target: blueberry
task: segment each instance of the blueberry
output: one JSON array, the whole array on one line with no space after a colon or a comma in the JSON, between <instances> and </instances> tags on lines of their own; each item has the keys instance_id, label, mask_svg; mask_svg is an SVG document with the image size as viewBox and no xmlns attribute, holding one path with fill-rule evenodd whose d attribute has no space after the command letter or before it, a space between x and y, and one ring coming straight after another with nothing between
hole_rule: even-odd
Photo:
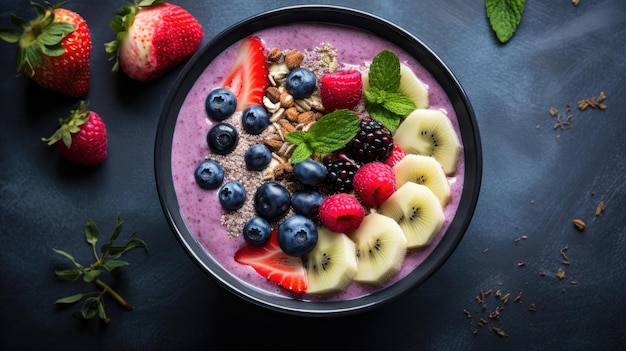
<instances>
[{"instance_id":1,"label":"blueberry","mask_svg":"<svg viewBox=\"0 0 626 351\"><path fill-rule=\"evenodd\" d=\"M226 155L233 151L237 145L239 140L239 136L235 127L230 124L223 122L213 125L210 129L207 135L207 142L211 151L217 154Z\"/></svg>"},{"instance_id":2,"label":"blueberry","mask_svg":"<svg viewBox=\"0 0 626 351\"><path fill-rule=\"evenodd\" d=\"M196 167L195 174L195 179L197 183L201 188L206 189L216 189L222 184L224 177L224 170L222 166L217 162L213 160L204 160Z\"/></svg>"},{"instance_id":3,"label":"blueberry","mask_svg":"<svg viewBox=\"0 0 626 351\"><path fill-rule=\"evenodd\" d=\"M316 85L316 78L313 72L305 68L299 67L292 70L288 75L285 82L285 86L288 93L292 95L295 99L299 99L308 97L315 91Z\"/></svg>"},{"instance_id":4,"label":"blueberry","mask_svg":"<svg viewBox=\"0 0 626 351\"><path fill-rule=\"evenodd\" d=\"M263 106L259 105L252 105L245 109L242 115L242 123L244 130L250 134L257 135L263 132L269 125L269 113Z\"/></svg>"},{"instance_id":5,"label":"blueberry","mask_svg":"<svg viewBox=\"0 0 626 351\"><path fill-rule=\"evenodd\" d=\"M266 168L269 164L272 158L271 151L266 145L262 144L252 144L246 151L244 157L245 163L248 169L253 170L262 170Z\"/></svg>"},{"instance_id":6,"label":"blueberry","mask_svg":"<svg viewBox=\"0 0 626 351\"><path fill-rule=\"evenodd\" d=\"M269 239L272 229L270 223L266 220L260 217L254 217L247 221L243 229L243 235L245 240L248 244L256 246L260 246L266 243Z\"/></svg>"},{"instance_id":7,"label":"blueberry","mask_svg":"<svg viewBox=\"0 0 626 351\"><path fill-rule=\"evenodd\" d=\"M302 190L295 191L292 197L292 207L295 213L303 215L309 218L315 218L318 214L318 210L321 203L323 199L323 197L319 191L311 189L306 189Z\"/></svg>"},{"instance_id":8,"label":"blueberry","mask_svg":"<svg viewBox=\"0 0 626 351\"><path fill-rule=\"evenodd\" d=\"M309 253L314 248L317 243L318 237L317 227L312 220L304 216L296 214L288 218L279 225L277 239L280 247L285 254L292 256L301 257Z\"/></svg>"},{"instance_id":9,"label":"blueberry","mask_svg":"<svg viewBox=\"0 0 626 351\"><path fill-rule=\"evenodd\" d=\"M274 221L279 219L287 213L291 205L291 196L288 190L278 183L271 181L264 183L256 190L254 198L254 207L258 215L269 221Z\"/></svg>"},{"instance_id":10,"label":"blueberry","mask_svg":"<svg viewBox=\"0 0 626 351\"><path fill-rule=\"evenodd\" d=\"M206 113L212 118L216 120L223 120L229 117L235 112L237 105L237 99L235 95L231 90L223 88L218 88L211 91L208 95L205 102Z\"/></svg>"},{"instance_id":11,"label":"blueberry","mask_svg":"<svg viewBox=\"0 0 626 351\"><path fill-rule=\"evenodd\" d=\"M293 165L293 172L294 176L297 180L303 184L315 186L320 184L326 179L327 173L327 169L322 163L315 161L310 158L304 160Z\"/></svg>"},{"instance_id":12,"label":"blueberry","mask_svg":"<svg viewBox=\"0 0 626 351\"><path fill-rule=\"evenodd\" d=\"M221 186L218 193L218 197L221 205L225 209L229 211L233 211L238 209L242 207L246 199L246 192L245 188L241 182L235 181L229 181Z\"/></svg>"}]
</instances>

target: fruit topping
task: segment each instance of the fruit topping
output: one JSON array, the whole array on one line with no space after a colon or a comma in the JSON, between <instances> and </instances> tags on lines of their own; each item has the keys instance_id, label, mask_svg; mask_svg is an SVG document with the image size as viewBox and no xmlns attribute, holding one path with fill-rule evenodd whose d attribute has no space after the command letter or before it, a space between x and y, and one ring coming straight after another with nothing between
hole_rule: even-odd
<instances>
[{"instance_id":1,"label":"fruit topping","mask_svg":"<svg viewBox=\"0 0 626 351\"><path fill-rule=\"evenodd\" d=\"M300 214L312 219L317 218L320 204L323 200L323 196L319 191L312 189L302 189L294 192L292 196L292 207L295 213Z\"/></svg>"},{"instance_id":2,"label":"fruit topping","mask_svg":"<svg viewBox=\"0 0 626 351\"><path fill-rule=\"evenodd\" d=\"M377 207L394 193L396 181L394 171L390 166L378 161L365 164L359 168L354 177L354 189L365 206L373 207Z\"/></svg>"},{"instance_id":3,"label":"fruit topping","mask_svg":"<svg viewBox=\"0 0 626 351\"><path fill-rule=\"evenodd\" d=\"M290 256L283 252L278 244L277 237L277 231L275 228L272 232L268 241L265 245L261 246L246 245L239 249L235 254L234 258L236 262L251 266L256 272L270 281L279 285L286 289L296 293L304 293L308 285L306 271L302 263L302 258Z\"/></svg>"},{"instance_id":4,"label":"fruit topping","mask_svg":"<svg viewBox=\"0 0 626 351\"><path fill-rule=\"evenodd\" d=\"M244 155L244 159L246 166L249 170L253 170L257 171L265 169L269 164L271 162L272 158L271 152L267 146L263 144L252 144L246 151Z\"/></svg>"},{"instance_id":5,"label":"fruit topping","mask_svg":"<svg viewBox=\"0 0 626 351\"><path fill-rule=\"evenodd\" d=\"M250 134L257 135L262 133L269 125L269 115L267 110L263 106L256 104L251 105L244 110L242 117L242 125L245 131Z\"/></svg>"},{"instance_id":6,"label":"fruit topping","mask_svg":"<svg viewBox=\"0 0 626 351\"><path fill-rule=\"evenodd\" d=\"M438 199L427 186L411 182L407 182L401 187L379 207L379 213L396 221L407 240L407 248L412 249L422 247L430 244L443 225L444 219L444 215L443 210Z\"/></svg>"},{"instance_id":7,"label":"fruit topping","mask_svg":"<svg viewBox=\"0 0 626 351\"><path fill-rule=\"evenodd\" d=\"M399 272L406 255L406 245L407 241L399 225L392 219L378 213L369 213L363 220L359 228L352 232L349 236L355 243L358 266L354 280L365 284L378 286L386 282Z\"/></svg>"},{"instance_id":8,"label":"fruit topping","mask_svg":"<svg viewBox=\"0 0 626 351\"><path fill-rule=\"evenodd\" d=\"M312 95L316 88L317 79L314 73L310 70L302 67L298 67L290 71L286 79L285 83L285 87L288 93L292 95L296 99L300 99L308 97Z\"/></svg>"},{"instance_id":9,"label":"fruit topping","mask_svg":"<svg viewBox=\"0 0 626 351\"><path fill-rule=\"evenodd\" d=\"M199 163L195 170L194 176L197 183L201 188L206 189L215 189L219 188L223 181L224 177L224 170L222 166L216 161L212 160L204 160Z\"/></svg>"},{"instance_id":10,"label":"fruit topping","mask_svg":"<svg viewBox=\"0 0 626 351\"><path fill-rule=\"evenodd\" d=\"M228 123L222 122L212 126L207 135L207 142L210 150L216 154L225 155L231 153L237 146L239 139L239 134L234 126Z\"/></svg>"},{"instance_id":11,"label":"fruit topping","mask_svg":"<svg viewBox=\"0 0 626 351\"><path fill-rule=\"evenodd\" d=\"M234 93L237 98L237 111L242 111L251 105L262 103L265 89L268 85L268 70L265 58L265 47L259 38L252 36L243 40L238 50L233 66L221 85L222 87L230 89Z\"/></svg>"},{"instance_id":12,"label":"fruit topping","mask_svg":"<svg viewBox=\"0 0 626 351\"><path fill-rule=\"evenodd\" d=\"M333 111L337 109L352 109L358 104L361 99L363 86L362 79L362 74L356 70L346 70L323 74L320 80L320 91L322 102L327 111Z\"/></svg>"},{"instance_id":13,"label":"fruit topping","mask_svg":"<svg viewBox=\"0 0 626 351\"><path fill-rule=\"evenodd\" d=\"M393 143L393 147L391 153L387 159L383 162L393 167L394 166L402 159L406 156L406 154L395 140Z\"/></svg>"},{"instance_id":14,"label":"fruit topping","mask_svg":"<svg viewBox=\"0 0 626 351\"><path fill-rule=\"evenodd\" d=\"M393 168L396 180L395 188L399 188L405 183L409 181L427 186L439 200L442 207L447 205L451 197L450 185L441 165L441 164L432 157L423 155L409 154L397 164Z\"/></svg>"},{"instance_id":15,"label":"fruit topping","mask_svg":"<svg viewBox=\"0 0 626 351\"><path fill-rule=\"evenodd\" d=\"M400 63L400 84L398 90L399 93L404 95L411 99L415 103L415 107L419 109L427 109L430 105L429 101L428 88L415 74L412 69L403 63Z\"/></svg>"},{"instance_id":16,"label":"fruit topping","mask_svg":"<svg viewBox=\"0 0 626 351\"><path fill-rule=\"evenodd\" d=\"M221 121L226 119L232 115L235 111L237 106L237 99L233 92L228 89L222 88L215 88L208 95L205 102L205 108L208 116L215 120Z\"/></svg>"},{"instance_id":17,"label":"fruit topping","mask_svg":"<svg viewBox=\"0 0 626 351\"><path fill-rule=\"evenodd\" d=\"M340 233L349 233L357 229L360 225L365 215L365 211L362 205L354 195L345 193L338 193L327 197L321 202L319 209L319 214L322 224L332 231Z\"/></svg>"},{"instance_id":18,"label":"fruit topping","mask_svg":"<svg viewBox=\"0 0 626 351\"><path fill-rule=\"evenodd\" d=\"M246 189L241 182L237 181L229 181L221 186L219 189L218 194L219 201L223 208L228 211L233 211L238 209L242 207L245 202L247 195Z\"/></svg>"},{"instance_id":19,"label":"fruit topping","mask_svg":"<svg viewBox=\"0 0 626 351\"><path fill-rule=\"evenodd\" d=\"M268 181L259 186L256 191L254 197L254 207L258 215L271 222L278 220L284 216L289 211L291 204L291 194L284 186L274 181Z\"/></svg>"},{"instance_id":20,"label":"fruit topping","mask_svg":"<svg viewBox=\"0 0 626 351\"><path fill-rule=\"evenodd\" d=\"M326 188L332 193L339 192L351 192L353 189L353 179L358 167L350 161L341 159L337 159L328 162L326 166L327 168Z\"/></svg>"},{"instance_id":21,"label":"fruit topping","mask_svg":"<svg viewBox=\"0 0 626 351\"><path fill-rule=\"evenodd\" d=\"M74 163L83 165L96 166L103 162L107 157L108 140L106 128L104 123L100 116L95 112L88 110L88 103L85 101L80 101L76 109L71 111L70 116L59 120L60 126L51 137L41 139L49 145L57 144L57 149L64 158Z\"/></svg>"},{"instance_id":22,"label":"fruit topping","mask_svg":"<svg viewBox=\"0 0 626 351\"><path fill-rule=\"evenodd\" d=\"M395 132L394 136L395 140L406 153L411 153L424 155L434 157L443 167L446 175L451 175L455 173L460 155L461 145L455 130L449 118L441 110L421 109L417 109L408 115Z\"/></svg>"},{"instance_id":23,"label":"fruit topping","mask_svg":"<svg viewBox=\"0 0 626 351\"><path fill-rule=\"evenodd\" d=\"M256 246L260 246L265 244L269 240L272 229L270 223L266 220L260 217L256 216L247 221L243 229L243 235L244 239L248 244Z\"/></svg>"},{"instance_id":24,"label":"fruit topping","mask_svg":"<svg viewBox=\"0 0 626 351\"><path fill-rule=\"evenodd\" d=\"M350 284L357 270L356 249L354 242L345 235L341 233L335 233L324 227L318 228L318 239L317 244L311 252L303 257L303 263L306 270L308 282L307 294L327 294L342 291Z\"/></svg>"},{"instance_id":25,"label":"fruit topping","mask_svg":"<svg viewBox=\"0 0 626 351\"><path fill-rule=\"evenodd\" d=\"M312 220L302 215L296 214L290 216L280 224L278 228L277 239L280 247L286 255L297 257L301 257L309 253L315 247L318 240L318 232L317 227Z\"/></svg>"},{"instance_id":26,"label":"fruit topping","mask_svg":"<svg viewBox=\"0 0 626 351\"><path fill-rule=\"evenodd\" d=\"M345 146L344 150L347 155L357 162L364 163L375 161L385 161L389 156L393 148L393 137L390 131L379 122L371 118L363 118L360 123L360 130L352 140Z\"/></svg>"},{"instance_id":27,"label":"fruit topping","mask_svg":"<svg viewBox=\"0 0 626 351\"><path fill-rule=\"evenodd\" d=\"M310 158L308 158L303 161L297 163L293 165L293 174L296 180L305 185L315 186L320 184L325 181L327 174L326 167L322 163L315 161Z\"/></svg>"}]
</instances>

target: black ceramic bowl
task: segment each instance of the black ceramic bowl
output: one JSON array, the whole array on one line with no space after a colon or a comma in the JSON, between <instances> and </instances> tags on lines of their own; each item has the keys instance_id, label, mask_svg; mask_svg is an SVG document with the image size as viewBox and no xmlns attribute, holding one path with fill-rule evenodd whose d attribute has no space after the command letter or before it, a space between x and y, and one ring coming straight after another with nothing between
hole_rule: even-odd
<instances>
[{"instance_id":1,"label":"black ceramic bowl","mask_svg":"<svg viewBox=\"0 0 626 351\"><path fill-rule=\"evenodd\" d=\"M474 114L466 95L456 79L440 58L418 39L392 23L370 14L351 9L328 6L297 6L270 11L253 17L231 27L214 38L191 59L178 79L167 100L158 127L155 149L155 163L156 181L160 200L166 216L177 238L194 261L205 271L228 290L249 301L271 309L293 314L316 316L340 315L371 309L395 299L420 285L444 263L459 243L469 224L475 208L480 188L482 163L480 141ZM440 240L422 263L405 276L384 289L357 298L340 300L306 300L296 297L269 293L255 288L229 273L226 268L215 260L190 229L187 220L180 209L179 196L175 190L172 163L173 138L178 116L186 96L207 66L223 51L240 40L258 31L278 26L304 22L333 25L338 24L354 28L384 39L402 49L419 62L434 78L444 90L456 114L464 152L464 181L457 211Z\"/></svg>"}]
</instances>

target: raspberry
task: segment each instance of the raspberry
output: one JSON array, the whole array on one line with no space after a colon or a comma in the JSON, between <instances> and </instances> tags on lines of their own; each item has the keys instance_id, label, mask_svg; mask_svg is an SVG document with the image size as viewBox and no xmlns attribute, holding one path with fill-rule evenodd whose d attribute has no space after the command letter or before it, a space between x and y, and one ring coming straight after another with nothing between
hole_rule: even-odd
<instances>
[{"instance_id":1,"label":"raspberry","mask_svg":"<svg viewBox=\"0 0 626 351\"><path fill-rule=\"evenodd\" d=\"M365 164L359 168L354 177L354 187L363 204L370 207L377 207L395 192L395 175L392 167L380 161Z\"/></svg>"},{"instance_id":2,"label":"raspberry","mask_svg":"<svg viewBox=\"0 0 626 351\"><path fill-rule=\"evenodd\" d=\"M320 80L320 91L322 103L326 110L330 112L339 109L352 109L360 102L363 87L361 73L356 70L346 70L323 74Z\"/></svg>"},{"instance_id":3,"label":"raspberry","mask_svg":"<svg viewBox=\"0 0 626 351\"><path fill-rule=\"evenodd\" d=\"M393 148L393 138L391 132L379 122L371 118L363 118L360 124L360 130L357 134L345 147L345 153L357 162L366 163L374 161L385 161L389 156Z\"/></svg>"},{"instance_id":4,"label":"raspberry","mask_svg":"<svg viewBox=\"0 0 626 351\"><path fill-rule=\"evenodd\" d=\"M326 164L327 172L326 183L328 191L332 193L339 192L349 192L353 190L353 178L358 168L355 164L345 160L339 159L331 161Z\"/></svg>"},{"instance_id":5,"label":"raspberry","mask_svg":"<svg viewBox=\"0 0 626 351\"><path fill-rule=\"evenodd\" d=\"M406 154L399 145L395 142L394 141L392 150L388 158L386 159L384 163L392 167L394 166L401 160L406 156Z\"/></svg>"},{"instance_id":6,"label":"raspberry","mask_svg":"<svg viewBox=\"0 0 626 351\"><path fill-rule=\"evenodd\" d=\"M319 210L319 215L322 222L329 230L339 233L349 233L357 229L360 225L364 217L365 212L363 207L354 195L343 193L338 193L325 198L320 205Z\"/></svg>"}]
</instances>

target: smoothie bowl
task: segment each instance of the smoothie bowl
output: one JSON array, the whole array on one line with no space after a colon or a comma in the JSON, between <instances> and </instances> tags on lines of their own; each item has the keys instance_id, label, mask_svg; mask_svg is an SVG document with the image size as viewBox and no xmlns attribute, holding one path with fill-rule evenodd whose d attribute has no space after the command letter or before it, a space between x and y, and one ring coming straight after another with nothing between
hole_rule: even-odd
<instances>
[{"instance_id":1,"label":"smoothie bowl","mask_svg":"<svg viewBox=\"0 0 626 351\"><path fill-rule=\"evenodd\" d=\"M475 209L481 181L481 153L479 136L473 111L460 85L442 61L418 39L383 19L356 10L327 6L297 6L270 11L243 21L218 35L190 60L168 98L157 131L155 154L156 183L164 212L179 241L197 264L227 289L249 301L274 310L301 315L341 315L370 309L388 302L420 285L446 261L464 235Z\"/></svg>"}]
</instances>

